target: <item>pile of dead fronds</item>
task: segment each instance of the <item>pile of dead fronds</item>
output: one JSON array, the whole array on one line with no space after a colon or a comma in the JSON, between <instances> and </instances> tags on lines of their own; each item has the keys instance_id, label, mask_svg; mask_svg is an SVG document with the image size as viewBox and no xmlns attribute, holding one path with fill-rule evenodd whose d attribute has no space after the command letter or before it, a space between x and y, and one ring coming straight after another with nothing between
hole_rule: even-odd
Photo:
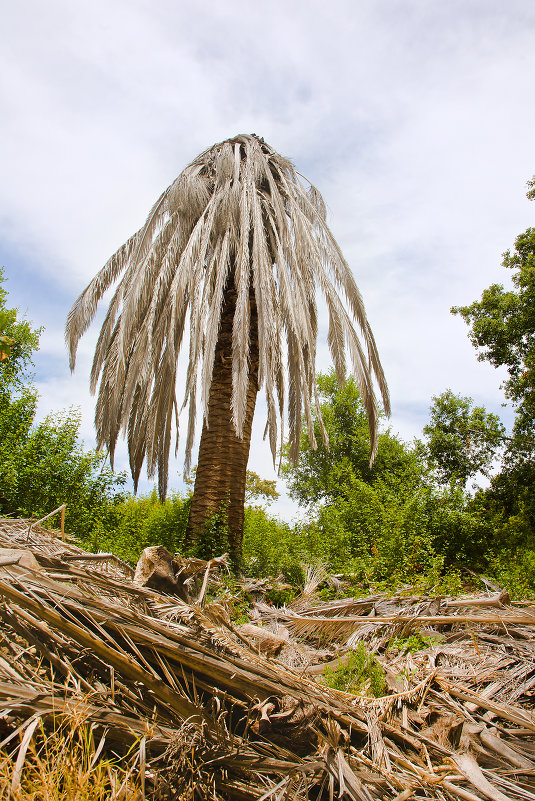
<instances>
[{"instance_id":1,"label":"pile of dead fronds","mask_svg":"<svg viewBox=\"0 0 535 801\"><path fill-rule=\"evenodd\" d=\"M12 766L11 789L22 798L50 734L81 716L92 766L106 765L107 797L219 799L312 799L447 798L535 799L535 717L533 713L535 608L511 605L504 593L457 600L400 596L316 601L311 586L287 608L278 609L258 601L253 606L251 622L240 626L232 624L225 602L182 601L135 584L131 572L105 555L96 558L35 528L27 538L28 523L1 523L0 552L0 748L4 766ZM384 694L374 697L365 681L344 691L328 678L348 665L363 642L384 674ZM197 594L207 594L202 572Z\"/></svg>"}]
</instances>

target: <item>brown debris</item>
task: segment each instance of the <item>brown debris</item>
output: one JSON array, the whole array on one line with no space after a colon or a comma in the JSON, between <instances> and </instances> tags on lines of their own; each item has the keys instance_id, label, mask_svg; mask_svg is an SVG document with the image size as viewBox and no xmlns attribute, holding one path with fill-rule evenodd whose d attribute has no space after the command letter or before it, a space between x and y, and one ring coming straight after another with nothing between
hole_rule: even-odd
<instances>
[{"instance_id":1,"label":"brown debris","mask_svg":"<svg viewBox=\"0 0 535 801\"><path fill-rule=\"evenodd\" d=\"M510 605L504 595L468 597L462 600L376 595L360 599L341 599L321 604L311 587L288 608L277 609L258 602L252 608L254 623L233 626L223 605L206 602L207 587L226 560L179 560L172 568L188 587L189 602L135 583L130 567L108 555L88 554L37 525L28 533L29 521L0 521L0 547L30 552L37 565L0 557L0 749L17 753L20 773L12 778L18 787L37 719L46 728L81 708L103 744L103 751L142 753L146 797L157 799L331 799L454 799L503 801L507 799L535 799L535 612L532 606ZM389 694L379 698L331 689L321 680L325 663L344 662L361 641L387 671ZM422 646L412 652L404 646L412 639Z\"/></svg>"},{"instance_id":2,"label":"brown debris","mask_svg":"<svg viewBox=\"0 0 535 801\"><path fill-rule=\"evenodd\" d=\"M179 565L170 552L163 546L152 546L144 549L137 563L134 576L134 583L142 587L147 587L165 593L176 594L184 600L188 600L188 595L184 580L179 571Z\"/></svg>"},{"instance_id":3,"label":"brown debris","mask_svg":"<svg viewBox=\"0 0 535 801\"><path fill-rule=\"evenodd\" d=\"M0 567L8 565L13 565L17 564L23 567L38 571L40 569L38 562L30 550L26 549L0 548Z\"/></svg>"}]
</instances>

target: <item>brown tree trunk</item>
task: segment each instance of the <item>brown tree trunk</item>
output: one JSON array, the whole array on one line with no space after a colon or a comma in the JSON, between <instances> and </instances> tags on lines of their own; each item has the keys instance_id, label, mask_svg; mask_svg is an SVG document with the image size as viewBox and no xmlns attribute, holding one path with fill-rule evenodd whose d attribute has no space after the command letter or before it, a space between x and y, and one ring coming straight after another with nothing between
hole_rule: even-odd
<instances>
[{"instance_id":1,"label":"brown tree trunk","mask_svg":"<svg viewBox=\"0 0 535 801\"><path fill-rule=\"evenodd\" d=\"M250 301L249 377L247 393L247 409L242 439L237 437L233 426L231 407L232 385L232 333L237 294L234 284L234 275L231 273L224 295L218 341L216 347L208 409L208 420L204 422L200 445L194 490L185 541L186 546L204 543L204 557L211 555L209 528L212 532L214 548L219 546L217 530L228 526L228 543L233 560L237 562L241 555L243 532L246 474L250 445L252 423L258 389L258 332L257 313L254 292L251 287ZM214 531L213 521L216 515L219 519Z\"/></svg>"}]
</instances>

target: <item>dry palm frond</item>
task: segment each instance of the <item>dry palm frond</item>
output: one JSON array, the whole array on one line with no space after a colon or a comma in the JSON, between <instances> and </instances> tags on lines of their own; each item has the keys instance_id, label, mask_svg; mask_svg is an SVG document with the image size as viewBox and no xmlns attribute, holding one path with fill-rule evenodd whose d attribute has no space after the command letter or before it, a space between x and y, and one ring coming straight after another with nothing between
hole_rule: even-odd
<instances>
[{"instance_id":1,"label":"dry palm frond","mask_svg":"<svg viewBox=\"0 0 535 801\"><path fill-rule=\"evenodd\" d=\"M382 614L365 618L373 629L366 642L385 672L390 692L378 698L332 689L302 669L294 670L249 644L246 626L238 631L213 604L202 609L135 585L129 575L110 577L101 561L88 559L81 567L83 552L36 525L28 547L38 564L37 569L5 559L0 566L0 798L7 798L14 787L14 798L75 798L72 786L87 786L86 798L175 798L222 801L287 798L354 799L361 801L406 801L410 798L480 800L483 785L491 798L499 792L514 800L535 798L535 760L533 700L533 647L535 619L532 607L482 610L482 597L476 599L470 615L449 613L453 607L443 599L374 596L324 604L330 615L317 615L319 600L306 612L306 635L316 639L337 613L340 623L374 611ZM408 620L425 619L426 631L434 631L433 644L412 652L384 641L385 611L396 611L404 631ZM23 547L29 521L0 521L0 545ZM345 631L331 655L345 653ZM428 606L436 607L434 629L429 628ZM273 615L288 619L289 611L270 608ZM309 648L323 661L327 652ZM65 789L63 796L54 795L54 786ZM41 765L46 774L41 782L38 772Z\"/></svg>"},{"instance_id":2,"label":"dry palm frond","mask_svg":"<svg viewBox=\"0 0 535 801\"><path fill-rule=\"evenodd\" d=\"M318 587L321 583L330 577L325 565L318 563L310 565L306 565L305 569L304 584L301 592L290 605L291 609L296 611L309 604L311 600L315 595Z\"/></svg>"},{"instance_id":3,"label":"dry palm frond","mask_svg":"<svg viewBox=\"0 0 535 801\"><path fill-rule=\"evenodd\" d=\"M268 410L267 429L274 460L285 405L288 410L291 458L297 458L302 415L306 418L313 441L312 408L316 409L322 427L315 387L317 316L315 293L318 286L326 299L329 317L328 342L338 378L343 381L346 370L346 349L368 415L373 459L377 445L378 410L373 381L377 381L386 413L389 409L388 390L362 300L352 274L325 220L325 204L316 188L305 185L291 163L254 135L241 135L210 148L195 159L160 196L143 227L115 253L75 302L67 319L66 335L73 370L79 339L86 330L106 289L117 283L96 347L91 377L92 392L100 382L95 419L99 447L106 444L112 457L120 430L127 434L131 468L136 485L145 457L150 477L158 472L160 492L165 494L172 425L178 408L175 397L177 362L189 318L189 364L183 406L190 405L186 460L188 466L192 445L198 379L206 418L225 285L233 279L237 294L233 328L233 388L231 405L236 436L243 436L249 371L250 299L253 292L258 312L259 387L265 386ZM284 375L288 368L288 394L286 399Z\"/></svg>"}]
</instances>

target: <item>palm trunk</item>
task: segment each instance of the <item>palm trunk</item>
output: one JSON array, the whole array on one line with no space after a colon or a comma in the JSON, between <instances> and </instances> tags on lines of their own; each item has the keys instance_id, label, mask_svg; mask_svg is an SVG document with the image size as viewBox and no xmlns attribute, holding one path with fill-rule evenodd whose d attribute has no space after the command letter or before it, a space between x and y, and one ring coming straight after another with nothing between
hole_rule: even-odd
<instances>
[{"instance_id":1,"label":"palm trunk","mask_svg":"<svg viewBox=\"0 0 535 801\"><path fill-rule=\"evenodd\" d=\"M256 304L252 287L250 294L249 376L247 394L247 409L242 439L236 436L232 420L231 404L232 388L232 330L237 296L232 273L224 293L219 335L216 347L208 409L208 420L204 422L200 445L194 490L186 535L185 546L199 545L203 556L213 555L213 550L224 546L219 532L228 525L228 544L233 561L237 563L241 555L243 531L246 474L250 445L252 423L258 389L258 329ZM215 527L209 523L217 520Z\"/></svg>"}]
</instances>

